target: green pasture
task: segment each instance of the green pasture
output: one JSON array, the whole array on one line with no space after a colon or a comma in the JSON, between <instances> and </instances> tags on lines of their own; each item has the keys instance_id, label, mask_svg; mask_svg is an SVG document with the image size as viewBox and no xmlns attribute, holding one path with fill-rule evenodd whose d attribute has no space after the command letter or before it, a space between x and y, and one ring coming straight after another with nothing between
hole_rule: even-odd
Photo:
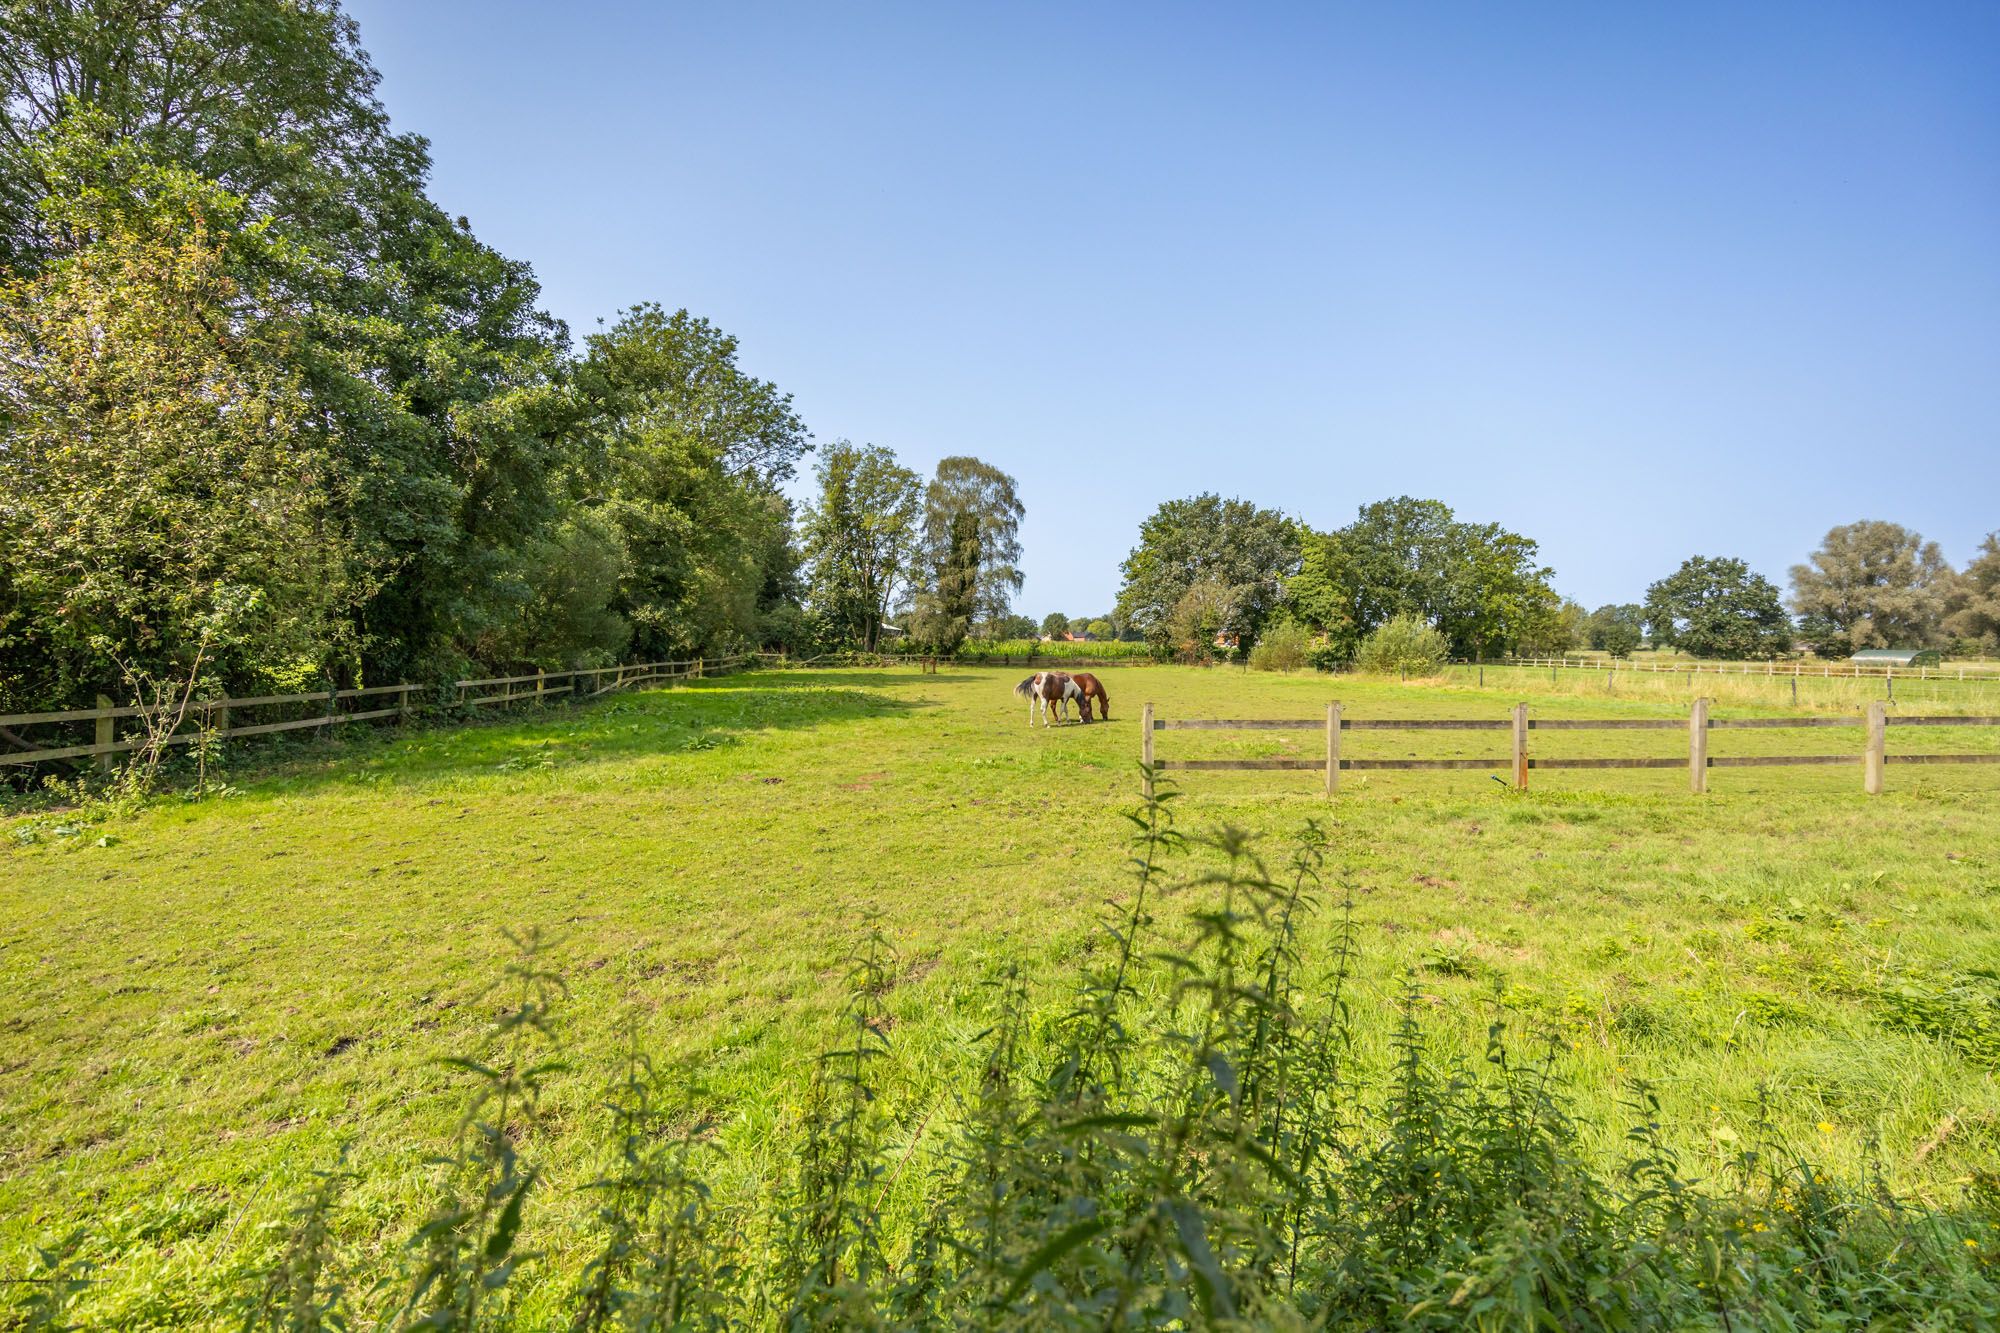
<instances>
[{"instance_id":1,"label":"green pasture","mask_svg":"<svg viewBox=\"0 0 2000 1333\"><path fill-rule=\"evenodd\" d=\"M1059 1005L1105 899L1121 894L1144 701L1165 717L1317 717L1338 697L1350 718L1501 718L1522 698L1538 717L1684 717L1685 698L1542 688L1526 672L1490 687L1111 665L1108 724L1031 730L1010 669L797 670L743 675L447 729L353 734L237 761L231 795L113 817L21 811L0 838L0 1277L32 1273L34 1250L80 1228L95 1283L86 1308L103 1325L219 1322L226 1297L315 1172L343 1161L359 1177L338 1225L355 1247L399 1247L422 1218L434 1155L455 1131L467 1084L442 1058L472 1050L503 1002L488 989L512 951L504 933L540 929L569 990L560 1015L567 1065L520 1145L544 1170L522 1287L551 1306L580 1266L604 1140L603 1091L634 1044L681 1071L686 1114L727 1153L721 1188L755 1193L784 1175L782 1136L840 1007L844 957L872 919L898 950L890 1040L896 1114L914 1157L938 1131L993 1009L992 978L1019 962ZM1889 766L1887 795L1862 794L1859 728L1714 732L1711 754L1853 752L1851 767L1715 769L1707 796L1689 794L1686 770L1538 771L1523 794L1480 772L1347 774L1332 804L1313 772L1185 773L1174 808L1183 831L1251 828L1273 848L1308 818L1326 819L1362 931L1361 1063L1386 1061L1389 1009L1413 977L1437 1032L1476 1059L1489 1022L1562 1042L1593 1142L1617 1145L1632 1079L1657 1084L1669 1137L1695 1177L1738 1152L1757 1124L1835 1172L1947 1205L2000 1158L2000 765ZM1323 754L1318 732L1159 732L1162 759ZM1503 757L1506 732L1351 732L1347 757ZM1533 732L1536 755L1686 755L1684 731ZM2000 750L2000 728L1890 729L1890 751ZM1718 699L1715 716L1782 716L1789 702ZM913 1214L926 1174L913 1168L884 1187ZM1190 886L1160 908L1167 933L1202 897ZM1331 941L1331 910L1307 934L1309 950ZM1802 712L1853 711L1854 701L1828 697Z\"/></svg>"}]
</instances>

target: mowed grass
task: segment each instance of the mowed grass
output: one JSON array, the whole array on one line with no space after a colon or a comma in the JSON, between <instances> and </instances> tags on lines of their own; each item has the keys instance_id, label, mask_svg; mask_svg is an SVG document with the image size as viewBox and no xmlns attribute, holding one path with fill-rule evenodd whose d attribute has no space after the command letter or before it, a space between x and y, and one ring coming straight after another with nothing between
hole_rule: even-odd
<instances>
[{"instance_id":1,"label":"mowed grass","mask_svg":"<svg viewBox=\"0 0 2000 1333\"><path fill-rule=\"evenodd\" d=\"M1059 1007L1104 900L1121 894L1144 700L1166 717L1318 717L1337 694L1351 717L1500 717L1522 696L1540 717L1685 716L1674 702L1147 666L1101 671L1114 701L1110 724L1031 730L1011 689L1019 670L854 670L757 673L452 729L311 743L234 778L239 794L92 825L17 819L0 874L0 1277L27 1272L34 1247L82 1226L96 1281L87 1307L96 1323L210 1322L314 1172L344 1160L359 1177L339 1227L354 1248L393 1250L420 1224L468 1087L443 1057L473 1051L505 1001L488 989L513 951L504 932L541 929L570 992L560 1017L567 1063L519 1145L546 1172L524 1242L543 1256L522 1275L530 1313L552 1311L583 1261L606 1138L603 1092L635 1044L681 1071L687 1117L726 1154L717 1180L726 1198L768 1194L791 1166L788 1126L841 1004L843 961L872 918L899 950L889 1086L913 1157L941 1136L1003 967L1019 962ZM1715 769L1706 798L1689 794L1686 771L1536 771L1525 795L1481 772L1348 774L1331 806L1313 772L1187 773L1175 809L1188 834L1232 824L1266 834L1272 853L1307 818L1327 819L1362 928L1361 1065L1384 1066L1391 1009L1413 979L1439 1040L1477 1059L1489 1021L1562 1041L1591 1139L1610 1153L1624 1133L1632 1080L1657 1084L1669 1137L1698 1177L1766 1131L1832 1170L1944 1204L2000 1159L2000 766L1891 766L1889 795L1862 795L1859 728L1714 733L1712 753L1855 753L1851 767ZM1504 755L1506 732L1349 732L1348 757ZM1322 753L1319 733L1158 733L1160 758ZM1536 754L1686 754L1683 731L1534 732ZM1891 729L1891 750L2000 750L1993 729ZM916 1208L927 1172L897 1173L890 1203ZM1160 909L1166 933L1202 898L1190 887ZM1330 942L1331 911L1306 935L1309 951Z\"/></svg>"}]
</instances>

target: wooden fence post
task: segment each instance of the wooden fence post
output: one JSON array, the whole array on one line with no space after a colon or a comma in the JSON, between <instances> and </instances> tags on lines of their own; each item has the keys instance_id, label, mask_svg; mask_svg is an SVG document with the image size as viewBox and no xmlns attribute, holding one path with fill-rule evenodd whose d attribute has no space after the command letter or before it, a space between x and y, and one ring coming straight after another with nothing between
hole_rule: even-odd
<instances>
[{"instance_id":1,"label":"wooden fence post","mask_svg":"<svg viewBox=\"0 0 2000 1333\"><path fill-rule=\"evenodd\" d=\"M1866 748L1864 758L1864 789L1868 795L1881 795L1884 789L1885 747L1885 708L1881 701L1869 703L1866 718Z\"/></svg>"},{"instance_id":2,"label":"wooden fence post","mask_svg":"<svg viewBox=\"0 0 2000 1333\"><path fill-rule=\"evenodd\" d=\"M405 726L409 725L411 709L410 698L413 691L408 688L404 688L399 692L398 711L398 725Z\"/></svg>"},{"instance_id":3,"label":"wooden fence post","mask_svg":"<svg viewBox=\"0 0 2000 1333\"><path fill-rule=\"evenodd\" d=\"M113 758L108 749L115 741L115 719L108 717L100 717L95 720L94 743L101 751L95 756L96 766L100 773L109 773L113 766ZM101 693L97 695L97 707L101 710L109 710L115 706L110 698Z\"/></svg>"},{"instance_id":4,"label":"wooden fence post","mask_svg":"<svg viewBox=\"0 0 2000 1333\"><path fill-rule=\"evenodd\" d=\"M536 701L539 707L544 702L546 679L544 670L538 667L536 674L535 691Z\"/></svg>"},{"instance_id":5,"label":"wooden fence post","mask_svg":"<svg viewBox=\"0 0 2000 1333\"><path fill-rule=\"evenodd\" d=\"M337 715L338 709L338 685L330 683L327 698L326 715L327 723L318 730L323 738L332 734L332 724Z\"/></svg>"},{"instance_id":6,"label":"wooden fence post","mask_svg":"<svg viewBox=\"0 0 2000 1333\"><path fill-rule=\"evenodd\" d=\"M1332 798L1336 793L1339 778L1340 736L1342 708L1338 702L1331 702L1327 705L1326 728L1326 751L1325 790L1328 798Z\"/></svg>"},{"instance_id":7,"label":"wooden fence post","mask_svg":"<svg viewBox=\"0 0 2000 1333\"><path fill-rule=\"evenodd\" d=\"M1708 756L1707 751L1707 734L1709 729L1708 704L1706 697L1698 697L1692 702L1689 724L1689 771L1690 791L1695 794L1704 794L1707 789Z\"/></svg>"},{"instance_id":8,"label":"wooden fence post","mask_svg":"<svg viewBox=\"0 0 2000 1333\"><path fill-rule=\"evenodd\" d=\"M230 726L230 710L226 699L219 704L209 706L207 728L214 739L218 741L227 734Z\"/></svg>"},{"instance_id":9,"label":"wooden fence post","mask_svg":"<svg viewBox=\"0 0 2000 1333\"><path fill-rule=\"evenodd\" d=\"M1528 706L1525 702L1515 705L1512 717L1512 727L1514 784L1517 790L1525 791L1528 787L1528 756L1527 752Z\"/></svg>"},{"instance_id":10,"label":"wooden fence post","mask_svg":"<svg viewBox=\"0 0 2000 1333\"><path fill-rule=\"evenodd\" d=\"M1145 768L1145 796L1150 800L1153 795L1154 736L1154 705L1150 701L1143 705L1142 716L1142 762Z\"/></svg>"}]
</instances>

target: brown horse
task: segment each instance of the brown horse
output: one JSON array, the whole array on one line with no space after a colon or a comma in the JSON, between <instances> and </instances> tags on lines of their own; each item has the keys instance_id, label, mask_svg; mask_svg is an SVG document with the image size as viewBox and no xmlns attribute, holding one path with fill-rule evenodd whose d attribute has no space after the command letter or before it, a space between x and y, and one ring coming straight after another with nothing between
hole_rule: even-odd
<instances>
[{"instance_id":1,"label":"brown horse","mask_svg":"<svg viewBox=\"0 0 2000 1333\"><path fill-rule=\"evenodd\" d=\"M1071 679L1082 695L1079 705L1082 722L1089 723L1092 719L1092 699L1097 701L1098 716L1101 720L1108 721L1108 696L1101 682L1092 673L1080 672L1073 675Z\"/></svg>"},{"instance_id":2,"label":"brown horse","mask_svg":"<svg viewBox=\"0 0 2000 1333\"><path fill-rule=\"evenodd\" d=\"M1028 724L1032 727L1038 713L1043 717L1045 726L1051 725L1059 709L1063 711L1063 718L1066 722L1066 704L1071 701L1082 702L1083 694L1069 675L1058 671L1046 671L1024 679L1015 687L1014 694L1029 701L1030 705Z\"/></svg>"}]
</instances>

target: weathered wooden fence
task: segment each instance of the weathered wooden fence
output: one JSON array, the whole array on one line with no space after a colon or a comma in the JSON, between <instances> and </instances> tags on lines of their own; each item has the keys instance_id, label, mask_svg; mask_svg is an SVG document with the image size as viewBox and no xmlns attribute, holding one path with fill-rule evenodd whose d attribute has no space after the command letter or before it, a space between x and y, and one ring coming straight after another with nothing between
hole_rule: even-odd
<instances>
[{"instance_id":1,"label":"weathered wooden fence","mask_svg":"<svg viewBox=\"0 0 2000 1333\"><path fill-rule=\"evenodd\" d=\"M162 706L120 705L101 695L97 707L0 716L0 733L20 746L28 729L92 726L91 742L0 750L0 765L21 765L92 757L101 770L110 770L116 755L155 745L186 745L392 718L407 722L418 712L453 706L473 708L570 698L591 698L634 686L723 674L751 660L747 655L722 658L654 662L456 681L441 685L400 684L295 694L202 699ZM307 715L245 723L242 715L309 707ZM353 708L352 702L394 699L388 706ZM137 719L139 731L120 736L120 722ZM171 729L160 735L160 721L171 723Z\"/></svg>"},{"instance_id":2,"label":"weathered wooden fence","mask_svg":"<svg viewBox=\"0 0 2000 1333\"><path fill-rule=\"evenodd\" d=\"M1872 703L1862 717L1711 718L1708 699L1696 699L1687 719L1540 719L1530 717L1527 703L1517 704L1506 719L1371 719L1346 717L1339 702L1328 703L1324 719L1162 719L1150 702L1142 710L1142 759L1150 771L1282 770L1323 772L1327 797L1337 793L1340 772L1379 770L1487 770L1511 773L1514 787L1525 791L1532 769L1668 769L1686 767L1692 792L1706 792L1710 768L1860 764L1865 792L1879 795L1883 790L1886 763L2000 763L2000 752L1956 752L1921 754L1889 754L1886 744L1887 727L2000 726L2000 716L1888 716L1883 703ZM1171 730L1322 730L1326 749L1322 758L1155 759L1155 732ZM1486 758L1346 758L1340 751L1344 732L1363 731L1507 731L1512 742L1509 755ZM1683 730L1688 732L1687 757L1575 757L1530 755L1529 734L1535 731L1584 731ZM1859 753L1715 756L1708 753L1708 734L1715 729L1814 729L1833 727L1863 727L1864 743Z\"/></svg>"}]
</instances>

